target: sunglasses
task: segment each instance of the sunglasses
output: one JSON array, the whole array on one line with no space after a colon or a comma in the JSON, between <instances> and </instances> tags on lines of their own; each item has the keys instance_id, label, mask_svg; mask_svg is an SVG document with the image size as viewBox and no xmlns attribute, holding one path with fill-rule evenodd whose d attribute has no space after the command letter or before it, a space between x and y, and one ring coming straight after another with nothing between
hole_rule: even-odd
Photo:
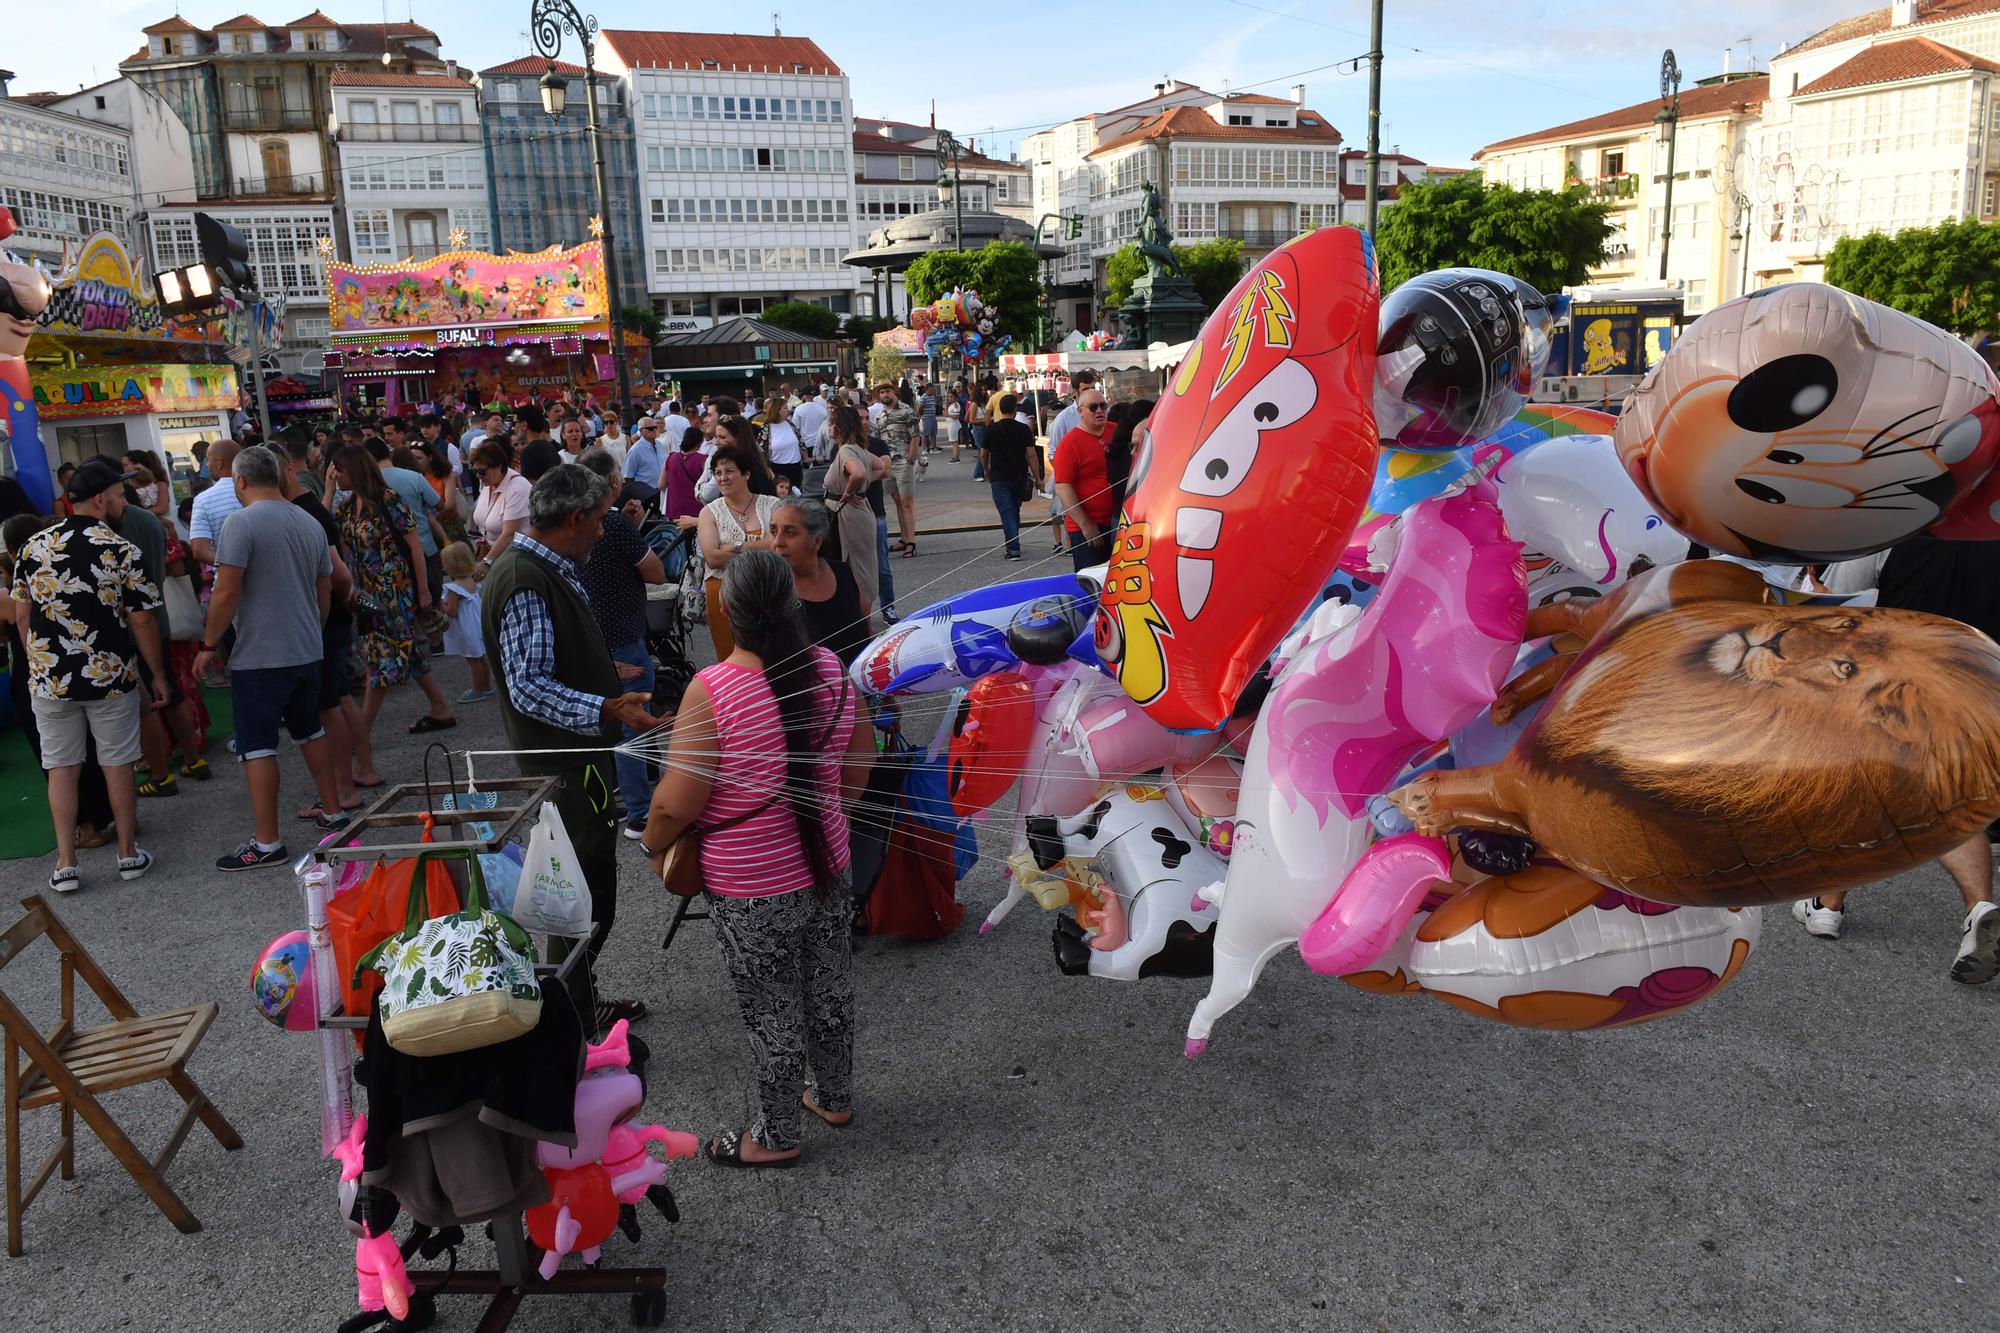
<instances>
[{"instance_id":1,"label":"sunglasses","mask_svg":"<svg viewBox=\"0 0 2000 1333\"><path fill-rule=\"evenodd\" d=\"M1099 413L1107 411L1107 405L1102 403L1094 404L1082 405L1079 410L1082 412Z\"/></svg>"}]
</instances>

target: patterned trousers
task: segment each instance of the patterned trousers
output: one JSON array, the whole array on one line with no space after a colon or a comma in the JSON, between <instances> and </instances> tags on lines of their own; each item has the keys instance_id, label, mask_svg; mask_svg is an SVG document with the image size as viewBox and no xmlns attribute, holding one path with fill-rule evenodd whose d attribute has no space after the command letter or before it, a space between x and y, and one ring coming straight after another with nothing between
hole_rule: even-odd
<instances>
[{"instance_id":1,"label":"patterned trousers","mask_svg":"<svg viewBox=\"0 0 2000 1333\"><path fill-rule=\"evenodd\" d=\"M785 1151L799 1146L805 1074L809 1065L816 1105L835 1113L851 1110L854 994L851 963L852 898L844 873L828 893L807 890L753 899L705 893L718 940L735 989L757 1071L760 1114L750 1133L766 1149Z\"/></svg>"}]
</instances>

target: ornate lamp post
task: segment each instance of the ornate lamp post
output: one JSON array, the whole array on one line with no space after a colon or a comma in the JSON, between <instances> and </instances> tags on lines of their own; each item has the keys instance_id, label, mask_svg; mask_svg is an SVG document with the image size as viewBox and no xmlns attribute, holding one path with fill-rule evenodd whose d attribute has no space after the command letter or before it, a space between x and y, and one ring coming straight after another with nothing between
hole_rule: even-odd
<instances>
[{"instance_id":1,"label":"ornate lamp post","mask_svg":"<svg viewBox=\"0 0 2000 1333\"><path fill-rule=\"evenodd\" d=\"M952 182L951 186L954 208L954 249L963 252L962 219L963 214L962 197L962 183L960 169L960 156L963 150L962 146L949 131L939 131L937 135L938 151L950 159L952 167Z\"/></svg>"},{"instance_id":2,"label":"ornate lamp post","mask_svg":"<svg viewBox=\"0 0 2000 1333\"><path fill-rule=\"evenodd\" d=\"M544 109L552 119L560 119L566 107L567 81L555 71L554 62L560 52L565 31L575 34L581 46L586 77L587 128L593 159L600 228L592 228L601 235L609 323L616 374L618 400L614 410L620 415L621 427L631 400L630 376L623 334L621 295L612 224L613 212L595 86L594 39L599 25L594 16L584 16L570 0L532 0L531 27L536 50L553 63L538 82Z\"/></svg>"},{"instance_id":3,"label":"ornate lamp post","mask_svg":"<svg viewBox=\"0 0 2000 1333\"><path fill-rule=\"evenodd\" d=\"M1667 153L1664 204L1662 213L1660 279L1664 282L1667 277L1672 225L1672 203L1675 167L1674 162L1679 114L1678 95L1682 75L1673 51L1669 49L1664 52L1661 67L1661 109L1655 116L1656 142L1665 147Z\"/></svg>"}]
</instances>

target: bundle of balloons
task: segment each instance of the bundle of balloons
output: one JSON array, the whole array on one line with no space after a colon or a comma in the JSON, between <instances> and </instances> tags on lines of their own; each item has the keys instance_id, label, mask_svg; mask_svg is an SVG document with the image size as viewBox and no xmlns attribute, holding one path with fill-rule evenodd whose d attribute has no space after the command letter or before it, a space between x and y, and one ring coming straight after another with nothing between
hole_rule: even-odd
<instances>
[{"instance_id":1,"label":"bundle of balloons","mask_svg":"<svg viewBox=\"0 0 2000 1333\"><path fill-rule=\"evenodd\" d=\"M2000 381L1964 343L1913 318L1820 284L1780 286L1719 306L1687 329L1617 417L1525 404L1547 355L1553 317L1540 292L1502 273L1461 269L1426 274L1380 298L1370 243L1341 227L1301 236L1252 267L1202 332L1150 417L1105 568L987 588L913 615L870 645L852 669L857 686L878 696L957 691L948 739L953 802L969 818L1014 790L1006 894L982 933L1027 897L1059 915L1052 940L1062 971L1101 977L1208 976L1185 1036L1192 1057L1278 952L1296 946L1312 969L1381 995L1426 995L1493 1022L1570 1031L1620 1026L1681 1013L1737 976L1758 942L1759 908L1880 880L1958 846L2000 815L2000 649L1956 621L1777 587L1745 564L1690 558L1690 540L1746 561L1815 562L1865 555L1915 536L2000 537Z\"/></svg>"},{"instance_id":2,"label":"bundle of balloons","mask_svg":"<svg viewBox=\"0 0 2000 1333\"><path fill-rule=\"evenodd\" d=\"M976 291L956 287L951 293L926 306L916 307L909 312L910 327L923 335L926 353L933 356L956 354L969 364L996 359L1012 345L1013 337L998 332L999 314L983 302Z\"/></svg>"}]
</instances>

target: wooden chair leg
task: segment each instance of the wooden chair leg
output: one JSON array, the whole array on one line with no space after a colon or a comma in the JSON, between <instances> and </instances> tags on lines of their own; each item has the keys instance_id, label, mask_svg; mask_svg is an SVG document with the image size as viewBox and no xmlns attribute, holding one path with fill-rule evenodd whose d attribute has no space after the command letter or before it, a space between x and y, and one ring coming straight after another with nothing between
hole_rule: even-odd
<instances>
[{"instance_id":1,"label":"wooden chair leg","mask_svg":"<svg viewBox=\"0 0 2000 1333\"><path fill-rule=\"evenodd\" d=\"M23 1252L22 1227L22 1192L18 1087L19 1081L17 1048L10 1036L4 1043L5 1196L7 1239L7 1252L10 1257L20 1257Z\"/></svg>"},{"instance_id":2,"label":"wooden chair leg","mask_svg":"<svg viewBox=\"0 0 2000 1333\"><path fill-rule=\"evenodd\" d=\"M179 1198L160 1173L95 1099L86 1095L76 1102L76 1111L166 1217L183 1233L193 1233L201 1230L201 1223Z\"/></svg>"},{"instance_id":3,"label":"wooden chair leg","mask_svg":"<svg viewBox=\"0 0 2000 1333\"><path fill-rule=\"evenodd\" d=\"M196 1114L204 1125L224 1148L232 1151L242 1148L242 1141L238 1133L195 1082L184 1070L178 1070L168 1076L167 1081Z\"/></svg>"},{"instance_id":4,"label":"wooden chair leg","mask_svg":"<svg viewBox=\"0 0 2000 1333\"><path fill-rule=\"evenodd\" d=\"M65 1102L61 1104L60 1123L62 1137L60 1174L63 1180L73 1180L75 1176L74 1167L74 1133L75 1129L73 1109Z\"/></svg>"}]
</instances>

